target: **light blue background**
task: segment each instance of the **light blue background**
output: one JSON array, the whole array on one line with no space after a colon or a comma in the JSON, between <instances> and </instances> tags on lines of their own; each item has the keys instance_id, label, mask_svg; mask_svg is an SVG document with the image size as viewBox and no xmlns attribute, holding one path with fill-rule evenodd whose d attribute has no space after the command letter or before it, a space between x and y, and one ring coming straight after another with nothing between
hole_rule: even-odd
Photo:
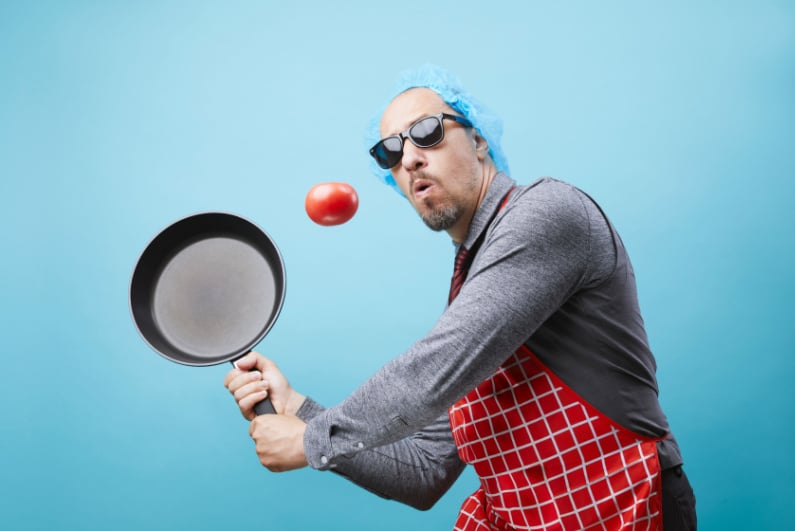
<instances>
[{"instance_id":1,"label":"light blue background","mask_svg":"<svg viewBox=\"0 0 795 531\"><path fill-rule=\"evenodd\" d=\"M697 495L701 529L784 529L790 524L795 472L793 456L793 318L795 131L795 9L790 1L664 2L508 2L402 0L398 2L95 2L0 2L0 128L2 332L0 526L4 529L382 529L449 529L463 497L475 488L476 477L468 471L435 508L425 514L376 497L329 473L304 470L277 476L259 467L244 421L221 383L228 366L194 369L170 363L149 350L136 333L127 308L128 279L139 253L154 234L175 219L202 210L227 210L249 217L267 230L282 249L289 277L282 317L258 348L276 359L297 388L331 406L429 329L443 307L453 259L447 237L428 231L402 199L370 176L361 135L369 117L383 105L400 71L430 61L451 69L505 120L504 146L515 178L524 184L546 174L568 180L596 196L620 230L633 259L650 340L658 358L661 399L680 442ZM303 211L304 194L316 181L350 181L360 193L360 211L350 223L330 229L312 224Z\"/></svg>"}]
</instances>

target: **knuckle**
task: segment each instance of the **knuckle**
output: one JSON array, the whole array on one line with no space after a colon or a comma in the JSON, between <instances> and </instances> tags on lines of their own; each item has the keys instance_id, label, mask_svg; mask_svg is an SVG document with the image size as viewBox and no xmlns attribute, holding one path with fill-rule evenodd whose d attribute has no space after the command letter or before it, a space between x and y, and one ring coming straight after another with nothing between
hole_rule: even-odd
<instances>
[{"instance_id":1,"label":"knuckle","mask_svg":"<svg viewBox=\"0 0 795 531\"><path fill-rule=\"evenodd\" d=\"M248 393L246 391L244 387L242 387L238 389L233 393L236 400L240 403L242 403L245 399L246 398Z\"/></svg>"}]
</instances>

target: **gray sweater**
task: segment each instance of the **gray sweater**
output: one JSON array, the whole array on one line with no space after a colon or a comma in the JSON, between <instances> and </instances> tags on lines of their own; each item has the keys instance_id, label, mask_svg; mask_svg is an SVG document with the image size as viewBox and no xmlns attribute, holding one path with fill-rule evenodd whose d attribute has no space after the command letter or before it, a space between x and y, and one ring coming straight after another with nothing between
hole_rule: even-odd
<instances>
[{"instance_id":1,"label":"gray sweater","mask_svg":"<svg viewBox=\"0 0 795 531\"><path fill-rule=\"evenodd\" d=\"M307 460L314 469L331 469L370 491L424 510L432 506L459 476L464 466L458 457L447 416L448 408L489 376L524 342L550 370L593 406L619 424L641 435L667 438L658 444L662 468L681 464L680 453L658 401L655 360L649 348L637 300L633 270L619 236L599 208L585 193L561 181L545 178L530 185L516 187L502 211L498 203L515 182L498 173L474 217L463 245L469 249L485 230L484 238L459 295L446 309L432 330L402 355L392 360L337 406L327 409L308 398L297 414L308 423L304 439Z\"/></svg>"}]
</instances>

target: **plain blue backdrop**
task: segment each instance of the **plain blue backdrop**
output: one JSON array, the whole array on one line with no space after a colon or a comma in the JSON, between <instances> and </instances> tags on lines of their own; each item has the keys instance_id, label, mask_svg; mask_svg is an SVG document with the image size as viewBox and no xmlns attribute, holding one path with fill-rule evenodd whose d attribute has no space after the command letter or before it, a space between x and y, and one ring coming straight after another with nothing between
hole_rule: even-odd
<instances>
[{"instance_id":1,"label":"plain blue backdrop","mask_svg":"<svg viewBox=\"0 0 795 531\"><path fill-rule=\"evenodd\" d=\"M131 322L127 303L129 277L139 253L155 233L177 218L202 210L226 210L246 216L266 229L281 248L287 267L287 296L282 315L258 349L277 360L296 388L331 406L429 329L444 307L453 252L446 235L428 232L404 200L369 174L362 133L370 117L384 105L400 71L429 61L447 67L505 120L504 146L514 177L523 184L547 175L570 181L595 196L618 227L634 261L648 334L658 360L661 400L681 444L697 495L701 529L785 529L791 524L791 503L795 495L793 356L795 117L795 8L791 1L604 2L432 1L368 2L22 1L0 1L0 213L3 365L0 389L0 526L4 529L286 529L450 529L461 500L477 485L469 471L431 511L422 513L370 494L331 474L309 470L273 475L258 464L245 422L221 382L229 367L190 368L168 362L146 347ZM329 229L313 224L303 210L304 195L314 183L334 180L351 182L360 193L360 211L350 223Z\"/></svg>"}]
</instances>

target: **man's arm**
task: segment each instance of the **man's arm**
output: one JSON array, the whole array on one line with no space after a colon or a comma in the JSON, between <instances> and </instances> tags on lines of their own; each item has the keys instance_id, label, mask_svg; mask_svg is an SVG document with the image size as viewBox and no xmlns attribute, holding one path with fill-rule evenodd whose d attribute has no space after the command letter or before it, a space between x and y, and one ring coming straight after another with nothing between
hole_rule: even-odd
<instances>
[{"instance_id":1,"label":"man's arm","mask_svg":"<svg viewBox=\"0 0 795 531\"><path fill-rule=\"evenodd\" d=\"M452 436L448 417L446 413L418 432L394 443L360 452L348 458L340 459L331 470L358 485L384 498L401 502L420 510L430 509L452 485L466 466L459 458ZM296 414L307 422L326 409L308 398Z\"/></svg>"},{"instance_id":2,"label":"man's arm","mask_svg":"<svg viewBox=\"0 0 795 531\"><path fill-rule=\"evenodd\" d=\"M458 297L446 310L432 330L405 353L387 364L339 405L316 416L308 424L303 441L307 462L316 469L328 469L364 449L378 447L403 438L430 422L496 370L578 287L585 277L590 247L589 219L578 192L564 183L548 182L529 189L517 190L495 221L489 235L477 255L469 276Z\"/></svg>"},{"instance_id":3,"label":"man's arm","mask_svg":"<svg viewBox=\"0 0 795 531\"><path fill-rule=\"evenodd\" d=\"M435 504L460 475L465 465L459 460L446 413L418 432L395 443L361 452L350 458L340 460L332 470L356 484L384 498L395 500L421 510L427 510ZM238 361L237 368L230 371L225 378L225 385L234 396L244 417L251 420L250 434L256 443L258 456L263 465L273 472L289 470L305 466L302 439L306 423L325 410L323 406L295 391L272 361L255 352ZM255 416L253 405L269 395L279 415Z\"/></svg>"}]
</instances>

